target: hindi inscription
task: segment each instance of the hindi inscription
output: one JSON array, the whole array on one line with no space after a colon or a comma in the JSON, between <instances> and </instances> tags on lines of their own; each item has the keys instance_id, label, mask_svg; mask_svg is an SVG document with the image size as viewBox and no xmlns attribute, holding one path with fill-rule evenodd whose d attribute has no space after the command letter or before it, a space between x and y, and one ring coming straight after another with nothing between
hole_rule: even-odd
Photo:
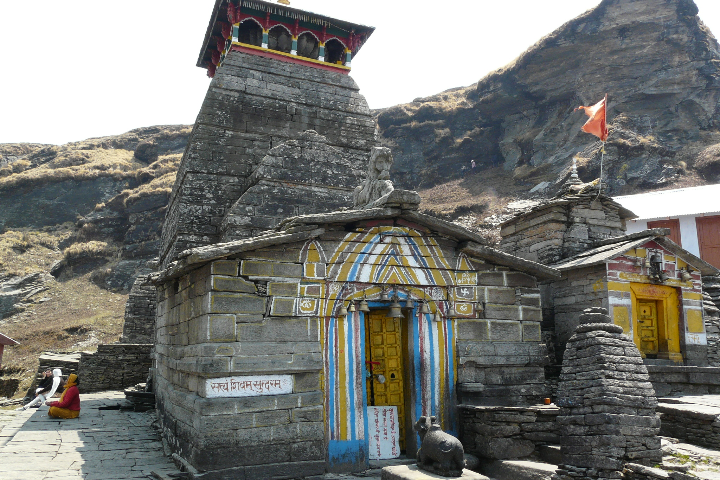
<instances>
[{"instance_id":1,"label":"hindi inscription","mask_svg":"<svg viewBox=\"0 0 720 480\"><path fill-rule=\"evenodd\" d=\"M265 375L261 376L242 376L215 378L206 379L205 390L205 398L231 397L241 397L271 395L288 394L292 393L293 387L292 375Z\"/></svg>"},{"instance_id":2,"label":"hindi inscription","mask_svg":"<svg viewBox=\"0 0 720 480\"><path fill-rule=\"evenodd\" d=\"M369 455L371 460L388 459L400 457L399 436L399 428L397 406L391 406L375 407L367 406L368 417L369 439Z\"/></svg>"}]
</instances>

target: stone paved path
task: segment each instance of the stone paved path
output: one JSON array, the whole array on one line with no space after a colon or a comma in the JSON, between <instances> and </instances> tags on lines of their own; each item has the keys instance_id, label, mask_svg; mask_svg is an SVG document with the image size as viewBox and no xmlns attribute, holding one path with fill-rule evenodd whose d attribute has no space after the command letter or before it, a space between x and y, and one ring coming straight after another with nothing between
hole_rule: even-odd
<instances>
[{"instance_id":1,"label":"stone paved path","mask_svg":"<svg viewBox=\"0 0 720 480\"><path fill-rule=\"evenodd\" d=\"M116 405L124 402L123 392L105 392L96 394L82 394L81 414L79 419L60 420L47 417L48 406L21 412L3 411L0 417L0 480L118 480L151 478L151 470L167 474L178 472L171 460L164 455L162 444L156 430L150 427L155 418L155 411L141 413L122 410L98 410L100 406Z\"/></svg>"}]
</instances>

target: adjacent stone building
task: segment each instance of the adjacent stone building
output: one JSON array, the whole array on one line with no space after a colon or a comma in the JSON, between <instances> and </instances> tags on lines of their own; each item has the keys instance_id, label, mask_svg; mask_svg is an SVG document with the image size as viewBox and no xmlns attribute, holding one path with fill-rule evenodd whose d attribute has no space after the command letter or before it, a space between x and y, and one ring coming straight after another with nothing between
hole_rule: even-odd
<instances>
[{"instance_id":1,"label":"adjacent stone building","mask_svg":"<svg viewBox=\"0 0 720 480\"><path fill-rule=\"evenodd\" d=\"M555 336L557 362L561 360L565 344L578 325L578 319L583 310L590 307L607 308L615 324L622 326L626 334L630 335L648 363L682 364L704 366L708 361L707 338L703 314L702 276L716 274L717 269L676 244L668 238L670 230L656 229L625 235L625 221L634 215L597 190L593 184L583 184L577 180L569 183L561 194L504 223L501 227L501 248L516 255L546 264L561 271L563 278L546 282L541 287L545 327L552 330Z\"/></svg>"}]
</instances>

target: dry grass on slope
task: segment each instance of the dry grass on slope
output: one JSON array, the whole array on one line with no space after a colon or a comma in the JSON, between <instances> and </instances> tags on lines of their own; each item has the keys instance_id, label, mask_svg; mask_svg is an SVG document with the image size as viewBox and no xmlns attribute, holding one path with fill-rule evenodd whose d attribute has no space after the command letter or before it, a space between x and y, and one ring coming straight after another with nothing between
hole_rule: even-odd
<instances>
[{"instance_id":1,"label":"dry grass on slope","mask_svg":"<svg viewBox=\"0 0 720 480\"><path fill-rule=\"evenodd\" d=\"M122 332L124 308L128 296L107 291L96 286L89 278L96 272L89 272L81 276L70 276L59 281L46 276L45 290L34 295L25 303L22 311L0 321L0 331L18 341L20 345L6 348L3 357L3 366L21 371L15 377L24 379L18 392L24 393L38 365L38 356L45 351L94 351L98 343L114 343ZM75 244L63 251L58 247L75 232L71 223L52 228L47 228L40 231L24 230L10 231L0 234L0 278L22 276L38 272L48 272L53 264L68 254L76 254L81 251L86 255L99 252L105 254L110 247L101 245Z\"/></svg>"},{"instance_id":2,"label":"dry grass on slope","mask_svg":"<svg viewBox=\"0 0 720 480\"><path fill-rule=\"evenodd\" d=\"M60 152L53 160L33 168L29 168L23 163L23 171L16 171L21 167L11 168L8 174L0 179L0 192L32 185L44 184L69 180L88 180L101 177L129 178L134 177L136 171L146 167L134 157L133 151L116 149L97 149L99 150L79 151L66 150Z\"/></svg>"}]
</instances>

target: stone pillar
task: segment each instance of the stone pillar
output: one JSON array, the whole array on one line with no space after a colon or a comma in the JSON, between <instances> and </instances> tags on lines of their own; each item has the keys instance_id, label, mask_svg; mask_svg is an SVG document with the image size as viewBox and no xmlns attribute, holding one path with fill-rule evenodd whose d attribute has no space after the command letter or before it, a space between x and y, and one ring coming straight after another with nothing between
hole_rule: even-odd
<instances>
[{"instance_id":1,"label":"stone pillar","mask_svg":"<svg viewBox=\"0 0 720 480\"><path fill-rule=\"evenodd\" d=\"M623 333L622 327L612 324L606 309L595 307L585 310L580 317L580 324L568 342L562 364L557 403L561 410L558 420L560 427L562 463L553 476L553 480L569 480L577 478L604 479L620 479L625 462L653 465L662 462L659 436L660 419L655 412L657 399L639 351L631 339Z\"/></svg>"}]
</instances>

